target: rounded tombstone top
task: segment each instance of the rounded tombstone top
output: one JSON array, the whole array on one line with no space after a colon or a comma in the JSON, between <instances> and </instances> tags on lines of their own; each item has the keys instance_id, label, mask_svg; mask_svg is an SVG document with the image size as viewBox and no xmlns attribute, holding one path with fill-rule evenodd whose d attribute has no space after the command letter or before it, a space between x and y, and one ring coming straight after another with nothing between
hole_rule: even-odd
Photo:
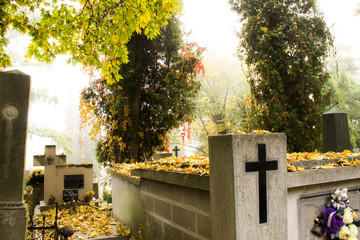
<instances>
[{"instance_id":1,"label":"rounded tombstone top","mask_svg":"<svg viewBox=\"0 0 360 240\"><path fill-rule=\"evenodd\" d=\"M59 234L65 237L68 237L73 235L74 233L74 229L73 231L72 227L68 226L65 226L59 229Z\"/></svg>"},{"instance_id":2,"label":"rounded tombstone top","mask_svg":"<svg viewBox=\"0 0 360 240\"><path fill-rule=\"evenodd\" d=\"M3 115L6 119L11 120L17 117L19 112L16 106L9 104L11 105L6 105L2 110Z\"/></svg>"},{"instance_id":3,"label":"rounded tombstone top","mask_svg":"<svg viewBox=\"0 0 360 240\"><path fill-rule=\"evenodd\" d=\"M324 113L323 114L323 115L330 114L340 114L338 113L342 114L346 113L336 108L333 108L328 111Z\"/></svg>"}]
</instances>

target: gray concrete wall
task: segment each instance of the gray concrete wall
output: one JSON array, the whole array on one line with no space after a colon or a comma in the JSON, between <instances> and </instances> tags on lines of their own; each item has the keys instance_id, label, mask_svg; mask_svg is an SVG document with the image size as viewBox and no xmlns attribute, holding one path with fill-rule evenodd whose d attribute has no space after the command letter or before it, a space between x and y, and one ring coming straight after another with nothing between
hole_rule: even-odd
<instances>
[{"instance_id":1,"label":"gray concrete wall","mask_svg":"<svg viewBox=\"0 0 360 240\"><path fill-rule=\"evenodd\" d=\"M114 217L120 220L120 222L130 227L133 231L137 231L139 224L145 222L145 212L143 208L141 203L140 188L140 180L136 180L121 174L113 172L111 172L112 176L112 197L113 211L112 213Z\"/></svg>"},{"instance_id":2,"label":"gray concrete wall","mask_svg":"<svg viewBox=\"0 0 360 240\"><path fill-rule=\"evenodd\" d=\"M114 216L134 230L142 223L143 240L187 240L198 239L203 240L210 239L210 210L209 181L208 176L188 175L177 173L161 173L154 171L145 171L137 170L134 174L141 176L141 180L137 181L131 180L119 174L112 173L113 209ZM154 180L150 178L157 178L160 176L163 181ZM192 182L192 187L185 186Z\"/></svg>"}]
</instances>

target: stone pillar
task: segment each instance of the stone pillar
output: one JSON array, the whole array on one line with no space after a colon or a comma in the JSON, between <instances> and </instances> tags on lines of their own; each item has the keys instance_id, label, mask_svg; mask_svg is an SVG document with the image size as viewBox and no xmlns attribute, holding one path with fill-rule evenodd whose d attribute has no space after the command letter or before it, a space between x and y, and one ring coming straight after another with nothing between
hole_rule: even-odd
<instances>
[{"instance_id":1,"label":"stone pillar","mask_svg":"<svg viewBox=\"0 0 360 240\"><path fill-rule=\"evenodd\" d=\"M233 240L264 239L287 239L287 205L286 198L287 194L286 183L286 136L282 134L233 134L227 135L213 136L209 137L210 164L210 193L211 215L211 226L212 230L211 239L215 240L222 239Z\"/></svg>"},{"instance_id":2,"label":"stone pillar","mask_svg":"<svg viewBox=\"0 0 360 240\"><path fill-rule=\"evenodd\" d=\"M23 199L24 183L25 157L27 126L30 87L30 76L16 70L15 71L0 72L0 164L1 162L0 173L0 239L25 239L27 223L27 214Z\"/></svg>"},{"instance_id":3,"label":"stone pillar","mask_svg":"<svg viewBox=\"0 0 360 240\"><path fill-rule=\"evenodd\" d=\"M348 122L347 113L341 111L335 108L334 108L324 113L322 117L323 133L323 152L333 151L336 152L341 152L345 150L352 150L350 140Z\"/></svg>"}]
</instances>

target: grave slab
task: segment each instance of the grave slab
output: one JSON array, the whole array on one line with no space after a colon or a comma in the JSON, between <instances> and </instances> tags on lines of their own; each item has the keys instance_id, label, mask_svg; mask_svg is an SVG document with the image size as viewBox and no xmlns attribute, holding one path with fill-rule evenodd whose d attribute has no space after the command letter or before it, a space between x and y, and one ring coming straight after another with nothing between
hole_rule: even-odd
<instances>
[{"instance_id":1,"label":"grave slab","mask_svg":"<svg viewBox=\"0 0 360 240\"><path fill-rule=\"evenodd\" d=\"M278 211L278 206L286 206L286 199L287 195L286 182L286 136L283 134L230 134L232 135L213 136L209 137L210 165L211 172L210 177L210 191L212 239L242 240L251 239L287 239L287 218L286 207L284 211Z\"/></svg>"},{"instance_id":2,"label":"grave slab","mask_svg":"<svg viewBox=\"0 0 360 240\"><path fill-rule=\"evenodd\" d=\"M23 200L25 161L25 157L28 111L30 87L30 76L16 70L0 73L0 160L1 164L0 173L1 178L0 185L1 192L0 195L0 239L25 239L27 216L26 210Z\"/></svg>"}]
</instances>

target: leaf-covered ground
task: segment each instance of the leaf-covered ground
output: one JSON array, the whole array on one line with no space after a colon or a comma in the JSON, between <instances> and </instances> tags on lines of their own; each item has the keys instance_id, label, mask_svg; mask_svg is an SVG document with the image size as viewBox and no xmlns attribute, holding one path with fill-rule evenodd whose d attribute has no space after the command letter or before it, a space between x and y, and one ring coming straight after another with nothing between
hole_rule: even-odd
<instances>
[{"instance_id":1,"label":"leaf-covered ground","mask_svg":"<svg viewBox=\"0 0 360 240\"><path fill-rule=\"evenodd\" d=\"M111 170L129 176L136 178L138 177L131 175L131 170L138 169L150 169L160 171L166 171L179 172L185 174L192 174L209 175L210 170L208 157L201 157L192 156L188 157L170 157L143 163L133 163L129 164L125 163L112 165ZM313 168L317 169L330 168L344 166L355 166L360 165L360 161L356 157L360 157L360 153L352 153L348 149L340 153L333 152L321 153L316 151L314 152L287 153L287 159L288 171L304 171L305 169L301 167L294 167L291 163L295 162L316 160L333 159L342 159L336 163L335 162L322 165L321 163ZM354 158L351 160L347 159L349 158Z\"/></svg>"},{"instance_id":2,"label":"leaf-covered ground","mask_svg":"<svg viewBox=\"0 0 360 240\"><path fill-rule=\"evenodd\" d=\"M58 227L60 228L66 226L72 227L75 233L72 237L69 237L70 240L85 239L90 239L95 238L99 236L127 236L128 238L133 240L140 239L133 236L130 236L131 232L129 228L122 225L114 218L111 217L110 210L108 206L97 207L92 203L88 206L76 206L76 213L71 214L71 210L65 208L58 211ZM55 218L55 209L51 209L40 214L36 216L36 222L37 226L43 226L43 216L45 215L46 222L45 226L53 226Z\"/></svg>"}]
</instances>

